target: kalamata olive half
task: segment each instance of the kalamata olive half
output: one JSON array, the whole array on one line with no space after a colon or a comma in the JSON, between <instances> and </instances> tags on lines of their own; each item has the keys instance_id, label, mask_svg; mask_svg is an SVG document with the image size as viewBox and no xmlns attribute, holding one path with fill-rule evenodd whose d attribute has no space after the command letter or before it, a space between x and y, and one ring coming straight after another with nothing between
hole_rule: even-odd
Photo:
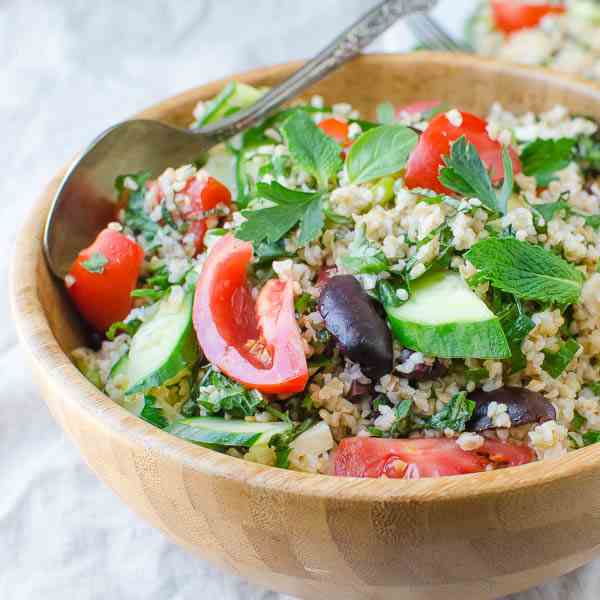
<instances>
[{"instance_id":1,"label":"kalamata olive half","mask_svg":"<svg viewBox=\"0 0 600 600\"><path fill-rule=\"evenodd\" d=\"M487 415L490 403L494 402L506 404L509 417L513 426L535 423L542 423L556 418L556 413L552 404L539 393L520 387L505 386L489 392L477 390L467 396L477 402L471 419L467 424L467 431L482 431L495 428L492 421Z\"/></svg>"},{"instance_id":2,"label":"kalamata olive half","mask_svg":"<svg viewBox=\"0 0 600 600\"><path fill-rule=\"evenodd\" d=\"M325 322L326 327L337 340L343 354L360 365L363 373L371 379L377 379L393 370L393 345L391 333L385 321L378 313L372 300L363 289L357 279L350 275L338 275L330 278L321 291L319 302L319 310Z\"/></svg>"}]
</instances>

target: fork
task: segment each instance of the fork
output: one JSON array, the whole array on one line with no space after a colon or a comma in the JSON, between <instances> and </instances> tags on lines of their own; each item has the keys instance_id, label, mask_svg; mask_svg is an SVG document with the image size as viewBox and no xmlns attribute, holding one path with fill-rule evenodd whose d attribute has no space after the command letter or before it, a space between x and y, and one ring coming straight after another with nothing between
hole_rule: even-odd
<instances>
[{"instance_id":1,"label":"fork","mask_svg":"<svg viewBox=\"0 0 600 600\"><path fill-rule=\"evenodd\" d=\"M404 20L413 34L424 48L434 50L438 50L452 52L471 52L474 50L465 42L460 42L455 39L443 28L439 24L435 19L425 12L420 12L409 16Z\"/></svg>"},{"instance_id":2,"label":"fork","mask_svg":"<svg viewBox=\"0 0 600 600\"><path fill-rule=\"evenodd\" d=\"M48 215L43 240L43 249L50 269L57 277L63 277L79 251L90 244L98 233L114 217L113 184L116 175L148 170L157 175L168 167L188 163L216 145L252 126L263 119L275 109L359 54L361 50L399 19L415 12L429 10L437 4L437 0L384 0L379 2L289 78L269 91L254 105L216 123L192 131L182 129L152 120L136 119L125 121L107 130L98 137L92 143L70 168L58 189Z\"/></svg>"}]
</instances>

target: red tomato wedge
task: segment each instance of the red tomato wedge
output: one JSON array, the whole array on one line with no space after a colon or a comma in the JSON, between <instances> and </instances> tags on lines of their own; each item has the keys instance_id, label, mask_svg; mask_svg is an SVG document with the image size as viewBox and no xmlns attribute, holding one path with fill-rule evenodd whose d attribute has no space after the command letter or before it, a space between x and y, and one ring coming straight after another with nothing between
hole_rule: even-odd
<instances>
[{"instance_id":1,"label":"red tomato wedge","mask_svg":"<svg viewBox=\"0 0 600 600\"><path fill-rule=\"evenodd\" d=\"M347 122L338 118L332 117L323 120L319 122L318 127L325 133L343 147L350 145L351 141L349 137L349 127Z\"/></svg>"},{"instance_id":2,"label":"red tomato wedge","mask_svg":"<svg viewBox=\"0 0 600 600\"><path fill-rule=\"evenodd\" d=\"M468 112L460 112L462 123L458 127L450 123L445 113L439 114L433 118L421 136L407 163L405 181L408 188L424 188L447 194L454 193L439 182L438 178L440 169L443 165L443 157L450 154L451 143L463 136L476 147L482 161L491 172L491 178L494 184L500 182L504 176L504 172L502 160L502 145L497 141L491 139L486 130L487 125L486 121ZM514 149L509 149L515 173L520 172L521 168L520 162Z\"/></svg>"},{"instance_id":3,"label":"red tomato wedge","mask_svg":"<svg viewBox=\"0 0 600 600\"><path fill-rule=\"evenodd\" d=\"M113 323L125 319L132 307L131 294L137 283L144 257L144 253L141 247L122 233L107 228L100 233L92 245L80 252L71 266L66 280L68 292L80 313L97 330L103 332Z\"/></svg>"},{"instance_id":4,"label":"red tomato wedge","mask_svg":"<svg viewBox=\"0 0 600 600\"><path fill-rule=\"evenodd\" d=\"M418 114L425 113L434 109L443 103L439 100L424 100L422 101L417 101L397 109L397 114L403 113L412 114Z\"/></svg>"},{"instance_id":5,"label":"red tomato wedge","mask_svg":"<svg viewBox=\"0 0 600 600\"><path fill-rule=\"evenodd\" d=\"M196 248L199 253L204 247L203 240L207 228L206 223L205 212L215 208L220 204L231 206L231 194L228 188L216 179L210 176L205 180L200 180L195 177L191 178L182 192L189 195L191 199L191 210L185 214L186 218L190 220L190 232L194 234Z\"/></svg>"},{"instance_id":6,"label":"red tomato wedge","mask_svg":"<svg viewBox=\"0 0 600 600\"><path fill-rule=\"evenodd\" d=\"M267 393L288 393L302 391L307 384L308 372L303 343L295 317L293 288L292 283L274 279L268 281L261 290L255 303L248 285L246 271L253 254L252 244L227 235L215 243L202 270L197 286L193 312L193 321L199 344L208 360L230 377L246 386Z\"/></svg>"},{"instance_id":7,"label":"red tomato wedge","mask_svg":"<svg viewBox=\"0 0 600 600\"><path fill-rule=\"evenodd\" d=\"M475 451L463 451L455 440L443 438L393 439L355 437L342 439L334 456L334 475L376 478L380 477L414 479L473 473L484 471L489 465L506 466L515 466L531 462L534 458L533 451L527 447L498 441L486 440L481 448Z\"/></svg>"},{"instance_id":8,"label":"red tomato wedge","mask_svg":"<svg viewBox=\"0 0 600 600\"><path fill-rule=\"evenodd\" d=\"M536 27L545 16L552 14L564 14L566 11L566 6L562 4L523 2L519 0L492 0L491 5L493 20L497 29L507 34L524 29Z\"/></svg>"}]
</instances>

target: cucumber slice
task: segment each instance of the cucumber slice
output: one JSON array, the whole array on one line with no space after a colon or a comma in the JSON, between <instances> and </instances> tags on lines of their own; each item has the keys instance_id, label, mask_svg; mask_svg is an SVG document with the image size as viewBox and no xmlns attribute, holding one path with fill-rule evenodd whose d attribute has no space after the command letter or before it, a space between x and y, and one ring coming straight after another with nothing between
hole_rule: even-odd
<instances>
[{"instance_id":1,"label":"cucumber slice","mask_svg":"<svg viewBox=\"0 0 600 600\"><path fill-rule=\"evenodd\" d=\"M234 194L236 187L235 158L231 152L222 145L208 153L208 158L204 168L210 175L222 183Z\"/></svg>"},{"instance_id":2,"label":"cucumber slice","mask_svg":"<svg viewBox=\"0 0 600 600\"><path fill-rule=\"evenodd\" d=\"M130 386L125 395L140 393L160 385L173 378L185 368L194 364L198 358L199 350L192 322L193 291L186 293L181 303L175 304L170 301L170 295L160 301L156 313L140 327L132 339L127 370L128 379Z\"/></svg>"},{"instance_id":3,"label":"cucumber slice","mask_svg":"<svg viewBox=\"0 0 600 600\"><path fill-rule=\"evenodd\" d=\"M292 424L281 422L251 422L235 419L228 420L217 417L196 417L177 421L170 426L169 432L188 441L196 443L226 446L239 446L250 447L256 444L267 444L273 435L288 431L292 428Z\"/></svg>"},{"instance_id":4,"label":"cucumber slice","mask_svg":"<svg viewBox=\"0 0 600 600\"><path fill-rule=\"evenodd\" d=\"M445 358L506 358L510 356L510 350L499 320L486 305L468 286L458 274L450 272L431 272L413 283L411 299L399 306L387 306L386 310L393 334L400 343L406 347L433 356Z\"/></svg>"},{"instance_id":5,"label":"cucumber slice","mask_svg":"<svg viewBox=\"0 0 600 600\"><path fill-rule=\"evenodd\" d=\"M127 373L129 361L129 354L125 352L113 365L109 373L109 380L114 380L118 377L122 375L127 378Z\"/></svg>"},{"instance_id":6,"label":"cucumber slice","mask_svg":"<svg viewBox=\"0 0 600 600\"><path fill-rule=\"evenodd\" d=\"M223 89L214 99L207 103L207 109L198 121L199 126L214 122L232 113L237 109L245 108L250 106L256 102L263 94L265 90L256 88L246 84L238 82L229 82Z\"/></svg>"}]
</instances>

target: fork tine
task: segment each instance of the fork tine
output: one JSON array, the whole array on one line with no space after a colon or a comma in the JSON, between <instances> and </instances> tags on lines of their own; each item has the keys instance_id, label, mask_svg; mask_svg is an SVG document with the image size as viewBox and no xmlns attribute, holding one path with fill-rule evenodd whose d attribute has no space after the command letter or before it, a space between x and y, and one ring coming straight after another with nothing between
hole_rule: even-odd
<instances>
[{"instance_id":1,"label":"fork tine","mask_svg":"<svg viewBox=\"0 0 600 600\"><path fill-rule=\"evenodd\" d=\"M428 48L436 50L443 50L453 52L465 51L466 48L462 46L453 39L435 20L425 13L418 13L407 18L406 22L409 28L422 45Z\"/></svg>"}]
</instances>

